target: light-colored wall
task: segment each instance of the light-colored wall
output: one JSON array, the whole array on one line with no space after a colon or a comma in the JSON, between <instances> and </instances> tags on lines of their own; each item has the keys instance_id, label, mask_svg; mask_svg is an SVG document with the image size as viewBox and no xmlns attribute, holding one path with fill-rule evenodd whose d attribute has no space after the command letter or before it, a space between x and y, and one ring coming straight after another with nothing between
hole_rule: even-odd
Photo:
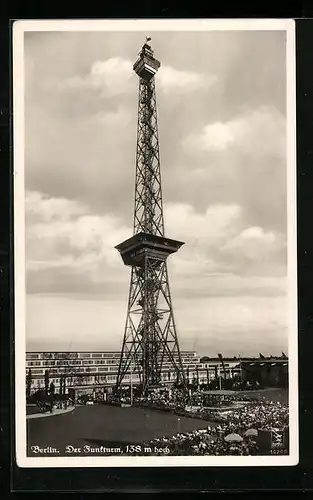
<instances>
[{"instance_id":1,"label":"light-colored wall","mask_svg":"<svg viewBox=\"0 0 313 500\"><path fill-rule=\"evenodd\" d=\"M53 382L57 391L60 384L60 374L67 372L71 367L72 377L67 378L67 387L108 386L115 386L120 356L120 352L92 352L62 353L58 352L50 353L40 353L28 352L26 355L26 374L31 367L32 379L32 391L43 388L45 384L44 379L45 370L49 370L49 383ZM215 378L216 366L219 375L229 377L234 375L234 369L238 364L238 360L229 361L225 360L224 364L225 368L225 374L220 360L210 360L206 363L201 363L200 358L195 351L182 351L181 356L186 375L189 370L189 383L198 377L200 383L206 383ZM163 366L162 381L172 383L175 379L175 373L170 368L170 364L164 362ZM135 384L139 382L139 377L136 373L132 373L132 382ZM130 374L124 378L124 385L130 384ZM87 374L82 378L75 377L75 372ZM170 371L170 378L167 376Z\"/></svg>"}]
</instances>

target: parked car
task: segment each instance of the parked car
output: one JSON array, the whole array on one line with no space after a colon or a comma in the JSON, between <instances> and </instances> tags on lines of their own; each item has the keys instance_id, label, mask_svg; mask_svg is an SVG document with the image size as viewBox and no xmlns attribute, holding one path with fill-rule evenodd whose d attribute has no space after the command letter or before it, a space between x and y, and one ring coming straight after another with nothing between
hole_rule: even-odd
<instances>
[{"instance_id":1,"label":"parked car","mask_svg":"<svg viewBox=\"0 0 313 500\"><path fill-rule=\"evenodd\" d=\"M91 401L87 401L86 404L87 405L94 405L94 401L90 400Z\"/></svg>"}]
</instances>

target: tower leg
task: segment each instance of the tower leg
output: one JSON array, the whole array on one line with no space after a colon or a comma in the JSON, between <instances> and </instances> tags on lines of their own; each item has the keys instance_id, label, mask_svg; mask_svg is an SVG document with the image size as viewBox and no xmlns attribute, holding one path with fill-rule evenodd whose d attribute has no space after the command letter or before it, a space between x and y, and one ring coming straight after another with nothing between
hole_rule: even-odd
<instances>
[{"instance_id":1,"label":"tower leg","mask_svg":"<svg viewBox=\"0 0 313 500\"><path fill-rule=\"evenodd\" d=\"M166 374L170 371L174 371L178 383L186 387L186 382L177 337L169 286L166 262L151 258L146 255L144 267L133 267L132 270L126 323L117 381L117 388L120 388L125 375L130 373L130 365L132 364L133 373L137 373L142 387L142 393L146 395L150 387L158 387L162 382L162 370Z\"/></svg>"}]
</instances>

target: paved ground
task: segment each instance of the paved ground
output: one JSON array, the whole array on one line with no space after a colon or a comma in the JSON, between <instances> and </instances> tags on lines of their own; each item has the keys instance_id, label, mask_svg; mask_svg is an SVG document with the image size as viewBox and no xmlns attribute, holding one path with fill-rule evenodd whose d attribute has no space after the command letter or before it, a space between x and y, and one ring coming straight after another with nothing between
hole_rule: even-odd
<instances>
[{"instance_id":1,"label":"paved ground","mask_svg":"<svg viewBox=\"0 0 313 500\"><path fill-rule=\"evenodd\" d=\"M73 406L69 406L68 408L61 409L57 408L53 408L53 412L48 411L44 412L40 412L39 409L37 412L27 413L27 419L34 419L50 417L60 415L74 411L75 408Z\"/></svg>"},{"instance_id":2,"label":"paved ground","mask_svg":"<svg viewBox=\"0 0 313 500\"><path fill-rule=\"evenodd\" d=\"M27 405L26 408L26 413L27 415L31 415L39 413L39 407L38 409L37 405Z\"/></svg>"},{"instance_id":3,"label":"paved ground","mask_svg":"<svg viewBox=\"0 0 313 500\"><path fill-rule=\"evenodd\" d=\"M147 440L165 435L172 435L178 432L185 432L206 427L210 423L196 419L181 417L173 414L139 408L125 408L102 405L78 406L73 412L49 418L27 420L28 450L29 456L71 456L67 451L66 447L71 446L77 449L81 448L81 452L74 451L75 456L95 455L95 453L83 451L85 445L92 447L120 447L122 451L130 444L139 444ZM44 449L49 448L44 453L34 446ZM59 453L55 452L55 448Z\"/></svg>"}]
</instances>

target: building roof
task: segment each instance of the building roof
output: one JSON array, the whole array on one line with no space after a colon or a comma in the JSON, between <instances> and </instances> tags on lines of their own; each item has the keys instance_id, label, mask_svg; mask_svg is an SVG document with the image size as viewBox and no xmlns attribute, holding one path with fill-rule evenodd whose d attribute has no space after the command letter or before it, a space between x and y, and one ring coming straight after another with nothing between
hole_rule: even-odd
<instances>
[{"instance_id":1,"label":"building roof","mask_svg":"<svg viewBox=\"0 0 313 500\"><path fill-rule=\"evenodd\" d=\"M287 361L288 357L280 356L282 357L276 356L271 356L262 358L260 357L242 357L240 358L235 356L233 357L224 357L222 358L223 362L256 362L264 362ZM221 358L217 357L211 357L205 356L200 358L200 362L204 363L211 362L221 362Z\"/></svg>"}]
</instances>

